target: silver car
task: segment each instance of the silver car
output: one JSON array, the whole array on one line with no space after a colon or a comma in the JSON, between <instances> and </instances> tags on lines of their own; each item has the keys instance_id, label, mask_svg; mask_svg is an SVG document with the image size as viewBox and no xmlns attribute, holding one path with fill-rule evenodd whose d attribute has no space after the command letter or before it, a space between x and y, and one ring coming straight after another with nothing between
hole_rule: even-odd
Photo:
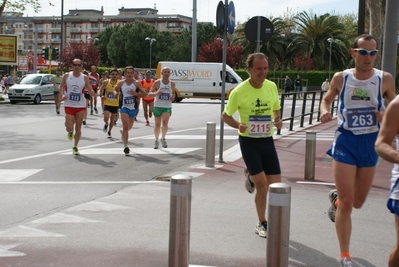
<instances>
[{"instance_id":1,"label":"silver car","mask_svg":"<svg viewBox=\"0 0 399 267\"><path fill-rule=\"evenodd\" d=\"M17 81L17 83L11 87L8 92L8 97L11 104L15 104L17 102L32 102L35 104L39 104L43 100L54 100L53 93L53 84L50 83L50 78L55 75L49 74L28 74L21 79Z\"/></svg>"}]
</instances>

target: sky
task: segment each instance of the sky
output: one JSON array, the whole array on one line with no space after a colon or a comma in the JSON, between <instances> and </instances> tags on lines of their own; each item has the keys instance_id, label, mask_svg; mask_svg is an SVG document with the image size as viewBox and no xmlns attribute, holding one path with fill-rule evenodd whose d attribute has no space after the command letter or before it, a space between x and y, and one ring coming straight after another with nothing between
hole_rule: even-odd
<instances>
[{"instance_id":1,"label":"sky","mask_svg":"<svg viewBox=\"0 0 399 267\"><path fill-rule=\"evenodd\" d=\"M355 0L231 0L234 4L236 17L236 23L240 22L243 23L255 16L274 17L280 16L281 17L288 13L294 13L305 11L320 15L325 13L340 14L357 14L359 1ZM147 0L141 1L133 0L115 0L111 1L107 0L64 0L64 14L67 14L70 9L89 9L100 10L103 6L105 15L117 15L119 10L122 6L125 8L154 8L154 3L159 14L163 15L170 14L178 14L193 17L193 6L194 0ZM212 22L216 25L216 12L217 6L220 0L196 0L197 6L197 18L199 22ZM61 0L39 0L42 6L42 10L35 14L33 9L29 7L24 13L25 16L42 16L61 15ZM50 7L49 1L54 5ZM225 4L225 0L221 1Z\"/></svg>"}]
</instances>

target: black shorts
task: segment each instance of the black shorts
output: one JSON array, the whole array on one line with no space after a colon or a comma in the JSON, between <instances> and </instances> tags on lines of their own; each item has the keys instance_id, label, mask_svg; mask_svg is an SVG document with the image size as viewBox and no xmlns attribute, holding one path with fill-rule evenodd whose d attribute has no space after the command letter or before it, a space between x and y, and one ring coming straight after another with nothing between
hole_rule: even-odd
<instances>
[{"instance_id":1,"label":"black shorts","mask_svg":"<svg viewBox=\"0 0 399 267\"><path fill-rule=\"evenodd\" d=\"M111 106L105 105L104 107L104 111L108 111L113 114L119 113L118 112L119 107L117 106Z\"/></svg>"},{"instance_id":2,"label":"black shorts","mask_svg":"<svg viewBox=\"0 0 399 267\"><path fill-rule=\"evenodd\" d=\"M276 175L281 174L280 166L278 157L276 149L275 150L274 140L272 137L264 138L255 138L239 136L239 140L242 156L248 170L251 175L256 175L263 171L267 175Z\"/></svg>"},{"instance_id":3,"label":"black shorts","mask_svg":"<svg viewBox=\"0 0 399 267\"><path fill-rule=\"evenodd\" d=\"M90 100L90 94L88 94L84 93L84 95L85 99Z\"/></svg>"}]
</instances>

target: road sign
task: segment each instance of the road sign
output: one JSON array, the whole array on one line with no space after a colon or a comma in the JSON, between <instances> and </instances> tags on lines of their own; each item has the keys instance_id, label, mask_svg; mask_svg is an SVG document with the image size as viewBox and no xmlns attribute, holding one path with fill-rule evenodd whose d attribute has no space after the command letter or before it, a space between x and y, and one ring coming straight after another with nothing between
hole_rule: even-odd
<instances>
[{"instance_id":1,"label":"road sign","mask_svg":"<svg viewBox=\"0 0 399 267\"><path fill-rule=\"evenodd\" d=\"M228 7L228 30L230 34L233 34L235 27L235 10L234 3L231 1L230 0Z\"/></svg>"},{"instance_id":2,"label":"road sign","mask_svg":"<svg viewBox=\"0 0 399 267\"><path fill-rule=\"evenodd\" d=\"M217 7L216 18L216 23L217 31L220 33L218 34L223 34L226 28L225 19L225 9L224 5L222 1L220 1Z\"/></svg>"},{"instance_id":3,"label":"road sign","mask_svg":"<svg viewBox=\"0 0 399 267\"><path fill-rule=\"evenodd\" d=\"M250 42L257 43L258 39L258 31L260 34L259 39L259 43L265 43L271 39L274 30L273 25L270 21L270 20L264 17L260 16L255 16L250 19L246 24L245 29L245 33L246 37ZM260 27L257 26L260 25Z\"/></svg>"}]
</instances>

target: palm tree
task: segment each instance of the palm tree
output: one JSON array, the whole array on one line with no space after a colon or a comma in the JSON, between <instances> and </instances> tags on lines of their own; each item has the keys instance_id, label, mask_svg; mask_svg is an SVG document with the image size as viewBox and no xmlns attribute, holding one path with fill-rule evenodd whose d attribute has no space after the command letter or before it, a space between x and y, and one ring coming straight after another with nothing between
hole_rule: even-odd
<instances>
[{"instance_id":1,"label":"palm tree","mask_svg":"<svg viewBox=\"0 0 399 267\"><path fill-rule=\"evenodd\" d=\"M344 67L347 56L347 49L349 46L348 40L346 39L344 34L345 30L345 26L341 23L339 21L337 16L333 16L328 13L320 16L314 15L312 16L306 12L300 12L295 18L295 22L297 26L297 32L293 41L292 49L294 54L301 52L306 54L310 58L314 59L315 68L327 70L328 66L330 51L330 45L327 39L332 38L334 39L334 43L332 43L332 63L334 67L340 69Z\"/></svg>"}]
</instances>

